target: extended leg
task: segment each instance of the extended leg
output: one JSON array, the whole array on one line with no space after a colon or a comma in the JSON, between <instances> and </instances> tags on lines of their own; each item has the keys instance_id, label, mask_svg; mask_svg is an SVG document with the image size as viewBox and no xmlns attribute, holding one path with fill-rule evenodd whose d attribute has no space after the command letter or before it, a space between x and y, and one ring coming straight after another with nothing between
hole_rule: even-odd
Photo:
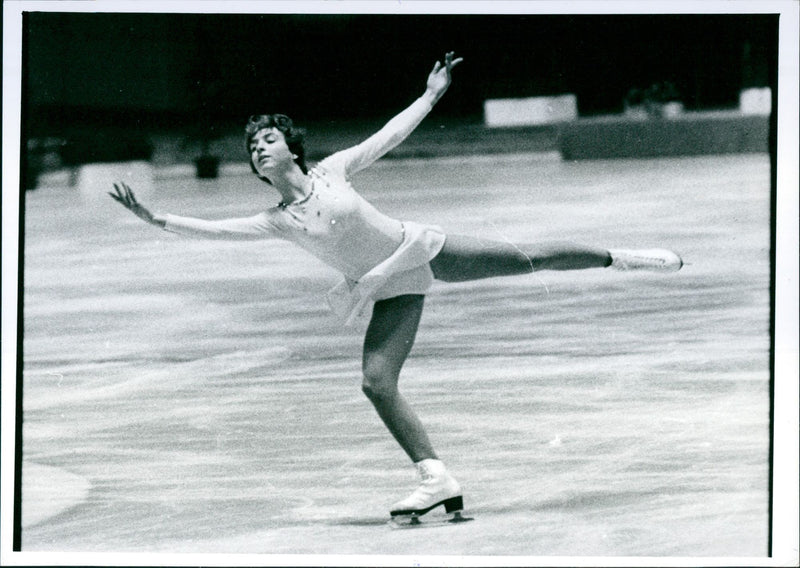
<instances>
[{"instance_id":1,"label":"extended leg","mask_svg":"<svg viewBox=\"0 0 800 568\"><path fill-rule=\"evenodd\" d=\"M459 282L491 277L523 274L541 270L574 270L609 266L612 261L609 250L563 242L548 242L518 245L507 242L481 239L459 235L448 235L443 249L430 263L434 274L437 279L449 282Z\"/></svg>"}]
</instances>

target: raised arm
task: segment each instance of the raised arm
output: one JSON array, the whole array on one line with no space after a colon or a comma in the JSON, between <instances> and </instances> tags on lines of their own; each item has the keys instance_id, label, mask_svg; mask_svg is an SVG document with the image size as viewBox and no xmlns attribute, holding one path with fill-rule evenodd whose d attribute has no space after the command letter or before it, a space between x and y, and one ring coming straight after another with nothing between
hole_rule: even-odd
<instances>
[{"instance_id":1,"label":"raised arm","mask_svg":"<svg viewBox=\"0 0 800 568\"><path fill-rule=\"evenodd\" d=\"M274 228L269 221L266 215L262 213L251 217L235 218L211 221L202 219L166 214L153 213L138 202L133 192L127 184L121 183L114 184L115 192L109 192L110 196L144 221L168 231L195 237L220 240L254 240L274 237Z\"/></svg>"},{"instance_id":2,"label":"raised arm","mask_svg":"<svg viewBox=\"0 0 800 568\"><path fill-rule=\"evenodd\" d=\"M333 155L328 160L337 161L347 177L366 167L401 143L421 122L430 111L435 103L443 96L452 81L451 72L452 68L461 62L462 58L454 58L454 52L447 52L444 65L440 61L436 62L427 79L425 92L406 109L391 119L384 127L358 145Z\"/></svg>"}]
</instances>

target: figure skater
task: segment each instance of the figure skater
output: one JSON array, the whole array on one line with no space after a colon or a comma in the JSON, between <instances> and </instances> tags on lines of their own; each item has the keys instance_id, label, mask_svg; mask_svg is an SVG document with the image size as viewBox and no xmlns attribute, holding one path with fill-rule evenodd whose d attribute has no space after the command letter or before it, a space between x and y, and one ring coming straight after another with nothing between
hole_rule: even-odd
<instances>
[{"instance_id":1,"label":"figure skater","mask_svg":"<svg viewBox=\"0 0 800 568\"><path fill-rule=\"evenodd\" d=\"M279 204L252 216L212 221L150 212L124 183L116 184L112 197L143 220L171 232L213 239L261 239L280 238L292 241L343 274L344 280L327 294L332 307L348 322L373 304L363 347L363 391L392 435L416 466L421 483L411 495L390 507L391 517L415 518L441 505L456 516L463 508L461 487L438 457L419 418L398 389L398 379L417 332L426 293L433 281L458 282L546 270L572 270L610 267L615 269L672 272L681 269L682 258L667 250L616 250L559 242L518 245L444 233L439 227L398 220L384 215L357 193L348 181L353 174L365 168L403 141L419 124L450 86L452 69L463 61L451 52L429 72L424 94L377 132L354 147L337 152L310 168L305 165L303 131L295 127L289 117L279 114L252 116L246 126L246 144L254 174L281 195Z\"/></svg>"}]
</instances>

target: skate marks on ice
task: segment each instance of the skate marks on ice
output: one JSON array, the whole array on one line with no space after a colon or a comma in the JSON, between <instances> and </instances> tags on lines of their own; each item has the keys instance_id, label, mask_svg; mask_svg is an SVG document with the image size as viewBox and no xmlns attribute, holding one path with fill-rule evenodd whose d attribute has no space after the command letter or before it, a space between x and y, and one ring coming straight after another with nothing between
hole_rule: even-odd
<instances>
[{"instance_id":1,"label":"skate marks on ice","mask_svg":"<svg viewBox=\"0 0 800 568\"><path fill-rule=\"evenodd\" d=\"M463 486L471 522L424 534L390 529L388 506L412 488L410 467L359 390L362 330L343 330L327 312L322 297L337 278L300 250L281 243L213 243L180 239L128 218L123 210L96 221L66 188L40 188L26 196L24 383L24 461L77 476L56 484L80 489L70 507L53 506L23 528L23 550L323 554L381 554L761 556L766 552L769 395L769 169L766 155L579 163L507 159L489 180L485 164L387 161L359 175L359 187L390 215L442 225L449 231L517 241L563 239L627 247L664 246L678 250L691 265L671 276L594 272L541 275L435 287L428 300L419 335L400 384L421 416L443 458ZM246 214L265 197L249 178L223 178L203 184L193 180L161 180L154 208L211 218ZM45 483L27 484L22 506L49 503Z\"/></svg>"},{"instance_id":2,"label":"skate marks on ice","mask_svg":"<svg viewBox=\"0 0 800 568\"><path fill-rule=\"evenodd\" d=\"M387 518L386 516L374 517L351 517L331 519L317 522L333 527L371 527L376 529L386 527L391 529L424 528L443 527L456 525L475 520L475 517L467 516L462 512L451 514L428 514L424 516L399 516Z\"/></svg>"}]
</instances>

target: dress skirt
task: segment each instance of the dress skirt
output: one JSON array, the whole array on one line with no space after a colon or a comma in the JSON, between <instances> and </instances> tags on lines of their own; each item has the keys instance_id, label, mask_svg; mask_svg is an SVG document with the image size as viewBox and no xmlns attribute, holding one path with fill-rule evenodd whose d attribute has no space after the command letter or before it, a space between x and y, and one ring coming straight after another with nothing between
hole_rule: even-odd
<instances>
[{"instance_id":1,"label":"dress skirt","mask_svg":"<svg viewBox=\"0 0 800 568\"><path fill-rule=\"evenodd\" d=\"M351 325L361 316L365 315L366 309L372 302L407 294L425 294L433 284L434 278L429 262L438 255L444 245L446 236L440 227L433 225L425 225L412 222L403 222L404 230L403 241L391 256L373 268L356 281L347 277L327 293L327 300L332 309L347 325Z\"/></svg>"}]
</instances>

